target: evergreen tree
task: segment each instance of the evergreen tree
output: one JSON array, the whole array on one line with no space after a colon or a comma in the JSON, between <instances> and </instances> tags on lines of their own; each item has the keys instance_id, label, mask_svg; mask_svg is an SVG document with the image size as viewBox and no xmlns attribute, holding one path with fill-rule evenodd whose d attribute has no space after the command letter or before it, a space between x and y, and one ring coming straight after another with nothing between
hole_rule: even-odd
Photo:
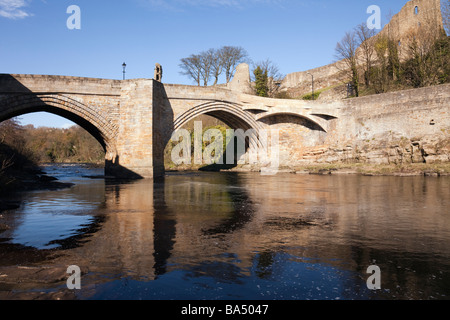
<instances>
[{"instance_id":1,"label":"evergreen tree","mask_svg":"<svg viewBox=\"0 0 450 320\"><path fill-rule=\"evenodd\" d=\"M254 71L256 95L258 96L267 97L268 95L268 76L267 71L263 71L259 65Z\"/></svg>"}]
</instances>

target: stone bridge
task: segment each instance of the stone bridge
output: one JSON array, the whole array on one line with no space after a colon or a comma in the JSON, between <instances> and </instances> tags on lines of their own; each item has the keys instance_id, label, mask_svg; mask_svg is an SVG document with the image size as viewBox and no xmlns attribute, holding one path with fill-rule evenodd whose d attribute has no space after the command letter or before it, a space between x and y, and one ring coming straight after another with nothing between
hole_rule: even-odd
<instances>
[{"instance_id":1,"label":"stone bridge","mask_svg":"<svg viewBox=\"0 0 450 320\"><path fill-rule=\"evenodd\" d=\"M387 131L414 141L429 133L440 134L450 132L449 106L450 97L448 85L409 91L369 98L351 99L347 101L327 102L261 98L247 93L236 86L230 88L193 86L166 84L150 79L114 80L59 76L1 74L0 79L0 121L27 113L44 111L65 117L84 128L98 140L106 152L105 174L124 178L152 178L164 175L164 150L174 131L198 116L204 114L215 117L234 129L278 130L280 137L280 166L291 167L302 163L340 161L355 156L355 150L364 141L386 136ZM260 141L256 135L250 138L250 147L258 148Z\"/></svg>"}]
</instances>

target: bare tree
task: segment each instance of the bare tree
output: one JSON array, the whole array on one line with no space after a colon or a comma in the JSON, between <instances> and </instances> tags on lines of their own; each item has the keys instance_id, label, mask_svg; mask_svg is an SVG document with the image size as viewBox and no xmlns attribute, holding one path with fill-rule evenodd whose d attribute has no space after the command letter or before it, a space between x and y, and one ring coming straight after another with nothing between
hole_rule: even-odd
<instances>
[{"instance_id":1,"label":"bare tree","mask_svg":"<svg viewBox=\"0 0 450 320\"><path fill-rule=\"evenodd\" d=\"M214 80L213 86L217 85L219 78L219 77L222 73L224 69L224 61L221 55L221 54L220 50L214 49L212 49L208 50L212 52L211 57L211 68L212 76Z\"/></svg>"},{"instance_id":2,"label":"bare tree","mask_svg":"<svg viewBox=\"0 0 450 320\"><path fill-rule=\"evenodd\" d=\"M438 77L440 65L440 60L438 56L439 51L435 50L436 42L439 39L440 35L438 30L431 27L431 21L426 21L422 23L422 27L415 31L413 30L408 33L405 52L408 58L405 68L405 74L408 81L415 87L429 86L430 85L438 84Z\"/></svg>"},{"instance_id":3,"label":"bare tree","mask_svg":"<svg viewBox=\"0 0 450 320\"><path fill-rule=\"evenodd\" d=\"M351 82L356 96L359 96L359 85L358 64L357 55L358 43L355 32L347 32L341 41L337 45L335 50L336 54L335 53L336 58L343 61L350 72Z\"/></svg>"},{"instance_id":4,"label":"bare tree","mask_svg":"<svg viewBox=\"0 0 450 320\"><path fill-rule=\"evenodd\" d=\"M210 49L208 50L203 52L199 54L200 60L200 75L203 81L204 86L208 86L208 83L211 78L213 65L213 62L215 58L215 54L216 54L214 49Z\"/></svg>"},{"instance_id":5,"label":"bare tree","mask_svg":"<svg viewBox=\"0 0 450 320\"><path fill-rule=\"evenodd\" d=\"M241 47L229 46L224 46L219 50L223 65L223 68L225 72L226 78L226 83L230 82L234 74L237 65L243 62L247 59L248 55L247 51Z\"/></svg>"},{"instance_id":6,"label":"bare tree","mask_svg":"<svg viewBox=\"0 0 450 320\"><path fill-rule=\"evenodd\" d=\"M383 93L388 91L391 81L389 70L389 57L390 49L389 51L390 44L390 40L385 36L377 37L374 43L374 49L376 53L377 59L375 63L376 67L371 70L371 74L372 86L376 93Z\"/></svg>"},{"instance_id":7,"label":"bare tree","mask_svg":"<svg viewBox=\"0 0 450 320\"><path fill-rule=\"evenodd\" d=\"M375 37L374 39L375 34L375 30L373 28L372 30L368 28L366 23L362 23L355 28L355 32L359 43L359 51L361 55L364 62L364 78L366 87L370 87L370 72L372 68L373 64L375 47Z\"/></svg>"},{"instance_id":8,"label":"bare tree","mask_svg":"<svg viewBox=\"0 0 450 320\"><path fill-rule=\"evenodd\" d=\"M11 119L4 121L0 123L0 144L7 144L16 148L20 149L24 143L23 134L23 129L18 118L11 118Z\"/></svg>"},{"instance_id":9,"label":"bare tree","mask_svg":"<svg viewBox=\"0 0 450 320\"><path fill-rule=\"evenodd\" d=\"M201 59L200 55L196 55L194 54L186 58L181 59L180 67L182 70L180 73L189 77L199 86L200 86L202 75L201 71L202 69Z\"/></svg>"},{"instance_id":10,"label":"bare tree","mask_svg":"<svg viewBox=\"0 0 450 320\"><path fill-rule=\"evenodd\" d=\"M180 67L182 68L181 74L188 76L196 82L199 87L202 81L204 86L207 86L210 79L214 77L214 85L218 84L219 77L225 70L226 78L226 83L230 82L234 74L237 65L242 62L246 61L248 54L244 49L240 47L225 46L219 49L210 49L199 54L194 54L186 58L181 59Z\"/></svg>"}]
</instances>

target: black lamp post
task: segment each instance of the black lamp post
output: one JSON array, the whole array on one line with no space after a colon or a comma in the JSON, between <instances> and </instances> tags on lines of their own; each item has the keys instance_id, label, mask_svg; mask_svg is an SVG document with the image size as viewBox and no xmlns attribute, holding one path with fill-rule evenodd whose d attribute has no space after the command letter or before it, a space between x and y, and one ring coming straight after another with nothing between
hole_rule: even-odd
<instances>
[{"instance_id":1,"label":"black lamp post","mask_svg":"<svg viewBox=\"0 0 450 320\"><path fill-rule=\"evenodd\" d=\"M314 93L314 77L311 73L307 72L307 74L311 75L312 79L312 100L315 100Z\"/></svg>"},{"instance_id":2,"label":"black lamp post","mask_svg":"<svg viewBox=\"0 0 450 320\"><path fill-rule=\"evenodd\" d=\"M123 69L123 80L125 80L126 68L126 64L125 61L122 65Z\"/></svg>"}]
</instances>

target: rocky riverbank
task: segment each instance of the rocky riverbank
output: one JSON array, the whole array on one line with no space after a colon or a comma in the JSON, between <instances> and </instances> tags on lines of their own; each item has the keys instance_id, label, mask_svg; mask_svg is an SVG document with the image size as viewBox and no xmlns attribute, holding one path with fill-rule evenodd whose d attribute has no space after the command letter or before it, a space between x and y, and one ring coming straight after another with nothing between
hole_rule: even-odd
<instances>
[{"instance_id":1,"label":"rocky riverbank","mask_svg":"<svg viewBox=\"0 0 450 320\"><path fill-rule=\"evenodd\" d=\"M302 166L284 167L279 168L276 172L280 173L303 174L336 175L341 174L350 174L370 176L432 176L436 177L441 176L450 176L450 163L437 163L431 164L419 163L414 163L398 165L394 164L370 164L358 163L348 164L344 163L326 164L310 164ZM220 171L241 172L258 172L262 170L259 168L244 165Z\"/></svg>"},{"instance_id":2,"label":"rocky riverbank","mask_svg":"<svg viewBox=\"0 0 450 320\"><path fill-rule=\"evenodd\" d=\"M368 176L450 176L450 163L432 164L415 164L417 163L400 165L392 164L370 164L357 163L353 164L329 164L306 166L295 171L295 173L324 174L356 174Z\"/></svg>"}]
</instances>

